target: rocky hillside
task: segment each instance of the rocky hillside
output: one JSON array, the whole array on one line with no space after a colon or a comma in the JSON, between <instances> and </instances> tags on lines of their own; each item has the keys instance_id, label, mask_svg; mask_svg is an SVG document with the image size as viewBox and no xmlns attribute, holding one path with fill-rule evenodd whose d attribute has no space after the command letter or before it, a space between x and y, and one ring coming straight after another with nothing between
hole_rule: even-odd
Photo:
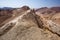
<instances>
[{"instance_id":1,"label":"rocky hillside","mask_svg":"<svg viewBox=\"0 0 60 40\"><path fill-rule=\"evenodd\" d=\"M1 23L0 23L0 40L60 40L60 25L54 21L53 21L53 18L56 18L57 16L56 16L57 14L54 14L55 11L54 12L52 10L48 9L48 8L46 9L47 11L43 11L44 13L41 12L41 10L45 10L45 8L41 8L41 10L40 9L38 10L31 9L29 7L26 6L23 6L22 8L16 8L15 9L11 11L13 13L11 14L12 16L9 18L8 19L5 18L6 20ZM52 16L52 18L49 18L49 16L47 16L49 19L46 18L44 15L52 15L53 12L54 16ZM2 19L3 20L4 18ZM9 12L9 13L11 13ZM47 12L45 13L45 12ZM5 13L5 12L4 12ZM47 14L46 13L47 13ZM58 13L59 14L59 13ZM4 15L3 15L4 16Z\"/></svg>"},{"instance_id":2,"label":"rocky hillside","mask_svg":"<svg viewBox=\"0 0 60 40\"><path fill-rule=\"evenodd\" d=\"M26 6L24 6L20 8L7 8L9 7L0 8L0 27L2 24L1 22L6 23L6 22L3 21L10 20L10 17L12 19L16 16L23 14L21 13L26 11L30 8Z\"/></svg>"}]
</instances>

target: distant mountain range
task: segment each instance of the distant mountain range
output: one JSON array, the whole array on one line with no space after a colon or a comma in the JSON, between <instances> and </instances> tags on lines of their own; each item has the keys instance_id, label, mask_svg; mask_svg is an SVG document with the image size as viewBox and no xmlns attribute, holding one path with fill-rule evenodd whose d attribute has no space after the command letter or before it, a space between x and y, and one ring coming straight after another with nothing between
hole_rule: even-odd
<instances>
[{"instance_id":1,"label":"distant mountain range","mask_svg":"<svg viewBox=\"0 0 60 40\"><path fill-rule=\"evenodd\" d=\"M50 7L52 8L45 7L41 7L43 8L39 8L35 11L43 12L46 11L44 12L48 11L51 11L60 12L60 7Z\"/></svg>"},{"instance_id":2,"label":"distant mountain range","mask_svg":"<svg viewBox=\"0 0 60 40\"><path fill-rule=\"evenodd\" d=\"M4 8L0 8L0 10L10 10L15 8L9 7L2 7Z\"/></svg>"}]
</instances>

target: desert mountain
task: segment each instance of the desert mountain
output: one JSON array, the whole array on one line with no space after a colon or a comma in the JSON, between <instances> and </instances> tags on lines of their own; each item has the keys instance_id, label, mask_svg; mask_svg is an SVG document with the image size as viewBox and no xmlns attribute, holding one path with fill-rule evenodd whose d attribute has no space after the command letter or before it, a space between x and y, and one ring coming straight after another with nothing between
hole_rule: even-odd
<instances>
[{"instance_id":1,"label":"desert mountain","mask_svg":"<svg viewBox=\"0 0 60 40\"><path fill-rule=\"evenodd\" d=\"M28 6L24 6L20 8L15 8L16 9L10 10L10 12L5 10L0 11L0 14L1 16L0 16L1 18L0 18L3 21L0 23L0 40L60 40L60 25L54 21L53 21L54 16L56 16L55 18L57 17L56 15L58 14L54 14L55 13L55 11L53 12L53 10L50 10L49 8L46 8L46 7L45 8L40 8L39 10L30 9ZM47 19L44 15L52 15L52 18L49 18L50 16L47 16L49 19ZM7 11L9 15L7 15ZM44 10L44 11L41 11L41 10ZM52 12L54 15L52 15ZM42 12L44 12L43 14ZM1 15L3 13L3 15ZM5 16L6 18L4 18ZM50 12L50 11L52 11ZM58 13L59 14L59 13ZM10 16L11 15L11 16ZM6 16L7 16L7 17ZM10 16L10 17L9 17ZM8 18L7 18L8 17Z\"/></svg>"}]
</instances>

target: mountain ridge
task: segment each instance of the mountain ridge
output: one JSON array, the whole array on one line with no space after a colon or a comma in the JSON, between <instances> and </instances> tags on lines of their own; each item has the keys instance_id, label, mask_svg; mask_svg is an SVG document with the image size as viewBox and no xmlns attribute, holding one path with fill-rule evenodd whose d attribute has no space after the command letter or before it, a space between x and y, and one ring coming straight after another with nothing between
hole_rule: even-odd
<instances>
[{"instance_id":1,"label":"mountain ridge","mask_svg":"<svg viewBox=\"0 0 60 40\"><path fill-rule=\"evenodd\" d=\"M4 19L2 19L0 18L2 20L4 21L2 23L0 23L0 40L60 40L60 26L58 25L58 23L56 23L53 21L54 15L56 15L55 13L53 13L54 15L52 15L52 10L49 9L47 11L44 11L44 14L41 13L41 11L38 10L37 12L36 10L32 9L29 8L29 7L26 6L23 6L22 8L19 8L17 9L17 8L11 11L10 12L6 11L7 12L10 13L9 15L7 15L7 13L5 14L5 11L2 11L2 12L4 12L4 14L3 15L1 15L2 18L6 17L7 16L8 17L8 19L5 19L5 22ZM51 17L50 16L47 16L48 18L45 18L46 15L52 15ZM41 10L44 9L45 10L45 8L43 8ZM10 18L8 16L11 15ZM12 12L11 14L10 12ZM51 11L51 12L48 12ZM3 17L3 16L5 16ZM52 19L51 18L52 17ZM1 12L1 11L0 11ZM44 15L45 15L45 16ZM50 18L49 17L50 17ZM48 18L49 18L49 19ZM56 30L57 29L57 30Z\"/></svg>"}]
</instances>

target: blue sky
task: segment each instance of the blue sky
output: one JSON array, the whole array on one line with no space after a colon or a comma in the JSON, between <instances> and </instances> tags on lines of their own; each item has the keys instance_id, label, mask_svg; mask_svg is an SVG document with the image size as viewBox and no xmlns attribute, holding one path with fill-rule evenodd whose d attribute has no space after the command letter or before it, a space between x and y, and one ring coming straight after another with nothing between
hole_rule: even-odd
<instances>
[{"instance_id":1,"label":"blue sky","mask_svg":"<svg viewBox=\"0 0 60 40\"><path fill-rule=\"evenodd\" d=\"M20 7L26 5L32 8L36 8L45 7L51 7L56 6L60 6L60 0L0 0L0 7Z\"/></svg>"}]
</instances>

